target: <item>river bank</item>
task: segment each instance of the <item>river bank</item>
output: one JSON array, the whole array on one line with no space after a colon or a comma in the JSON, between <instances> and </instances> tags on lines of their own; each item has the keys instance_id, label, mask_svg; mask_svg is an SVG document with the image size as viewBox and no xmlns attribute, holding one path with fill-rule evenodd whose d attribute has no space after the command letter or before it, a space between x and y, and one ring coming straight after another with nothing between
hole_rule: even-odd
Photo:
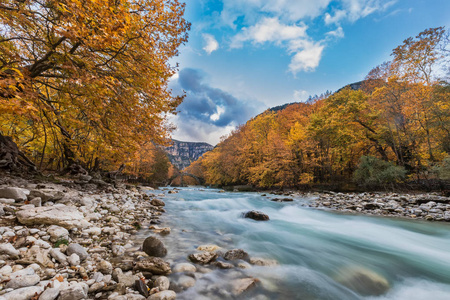
<instances>
[{"instance_id":1,"label":"river bank","mask_svg":"<svg viewBox=\"0 0 450 300\"><path fill-rule=\"evenodd\" d=\"M115 299L119 300L132 299L172 299L176 297L175 292L168 290L167 279L163 275L170 272L170 268L153 274L148 273L148 266L157 265L162 268L169 264L161 259L152 259L142 251L142 244L135 242L134 237L141 227L159 223L159 216L164 213L163 202L155 196L149 196L143 188L122 185L116 186L103 182L89 183L81 178L74 180L62 180L58 183L45 182L0 176L0 300L22 300L37 299L44 300Z\"/></svg>"}]
</instances>

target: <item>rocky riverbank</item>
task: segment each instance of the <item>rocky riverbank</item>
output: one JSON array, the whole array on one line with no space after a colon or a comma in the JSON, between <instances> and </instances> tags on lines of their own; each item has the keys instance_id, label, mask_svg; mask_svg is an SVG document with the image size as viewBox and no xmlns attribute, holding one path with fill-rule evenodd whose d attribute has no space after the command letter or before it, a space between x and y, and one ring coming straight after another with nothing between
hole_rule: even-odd
<instances>
[{"instance_id":1,"label":"rocky riverbank","mask_svg":"<svg viewBox=\"0 0 450 300\"><path fill-rule=\"evenodd\" d=\"M328 209L335 210L347 213L359 213L371 215L397 217L416 219L422 219L430 221L437 221L450 222L450 197L446 197L435 193L421 194L374 193L330 193L322 193L305 195L314 199L308 206L321 209Z\"/></svg>"},{"instance_id":2,"label":"rocky riverbank","mask_svg":"<svg viewBox=\"0 0 450 300\"><path fill-rule=\"evenodd\" d=\"M163 275L170 273L170 265L160 258L151 257L141 251L143 245L134 243L133 237L141 227L159 223L158 217L164 212L164 202L154 196L149 196L144 189L124 185L116 187L103 182L84 184L79 180L60 183L36 183L19 178L12 178L1 175L0 183L0 300L48 300L109 299L125 300L152 299L175 299L176 293L169 290L168 281Z\"/></svg>"}]
</instances>

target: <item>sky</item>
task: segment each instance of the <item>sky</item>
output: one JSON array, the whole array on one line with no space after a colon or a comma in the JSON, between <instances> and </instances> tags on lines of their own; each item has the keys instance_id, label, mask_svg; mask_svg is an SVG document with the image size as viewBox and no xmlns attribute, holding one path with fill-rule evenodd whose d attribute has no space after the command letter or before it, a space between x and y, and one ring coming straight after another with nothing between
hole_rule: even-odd
<instances>
[{"instance_id":1,"label":"sky","mask_svg":"<svg viewBox=\"0 0 450 300\"><path fill-rule=\"evenodd\" d=\"M392 50L409 37L415 36L427 28L443 26L450 29L450 0L209 0L187 0L185 17L191 24L188 42L180 48L180 54L171 63L179 63L178 71L171 79L169 87L174 95L186 94L185 100L177 109L178 113L168 119L178 128L171 135L177 140L208 143L215 145L235 128L268 108L287 103L305 101L311 95L319 95L327 91L333 92L348 84L362 80L372 68L391 59Z\"/></svg>"}]
</instances>

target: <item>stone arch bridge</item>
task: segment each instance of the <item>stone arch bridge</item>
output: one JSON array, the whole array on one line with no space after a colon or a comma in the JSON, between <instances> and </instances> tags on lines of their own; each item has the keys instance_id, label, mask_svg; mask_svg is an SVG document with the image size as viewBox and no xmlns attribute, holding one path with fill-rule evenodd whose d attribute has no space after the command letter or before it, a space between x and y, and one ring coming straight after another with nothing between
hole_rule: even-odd
<instances>
[{"instance_id":1,"label":"stone arch bridge","mask_svg":"<svg viewBox=\"0 0 450 300\"><path fill-rule=\"evenodd\" d=\"M186 172L182 172L184 173L180 173L176 174L169 179L168 181L168 185L172 185L175 179L181 177L181 181L180 186L184 186L184 182L183 178L187 176L192 178L195 179L198 184L199 185L203 185L205 184L205 180L202 178Z\"/></svg>"}]
</instances>

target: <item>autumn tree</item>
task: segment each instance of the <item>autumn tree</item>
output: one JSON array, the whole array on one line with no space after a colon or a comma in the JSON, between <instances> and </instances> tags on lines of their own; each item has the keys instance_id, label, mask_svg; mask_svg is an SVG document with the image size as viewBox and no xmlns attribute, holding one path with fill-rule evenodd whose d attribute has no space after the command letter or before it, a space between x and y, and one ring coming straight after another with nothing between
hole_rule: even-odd
<instances>
[{"instance_id":1,"label":"autumn tree","mask_svg":"<svg viewBox=\"0 0 450 300\"><path fill-rule=\"evenodd\" d=\"M176 67L169 64L169 60L178 54L178 46L186 42L189 25L183 18L184 6L177 0L98 0L94 1L76 0L3 0L0 5L0 132L13 137L41 167L55 167L62 168L77 160L89 168L94 168L100 160L107 158L112 165L121 163L147 142L164 143L170 130L166 122L166 114L174 111L182 99L178 97L173 97L166 86Z\"/></svg>"}]
</instances>

